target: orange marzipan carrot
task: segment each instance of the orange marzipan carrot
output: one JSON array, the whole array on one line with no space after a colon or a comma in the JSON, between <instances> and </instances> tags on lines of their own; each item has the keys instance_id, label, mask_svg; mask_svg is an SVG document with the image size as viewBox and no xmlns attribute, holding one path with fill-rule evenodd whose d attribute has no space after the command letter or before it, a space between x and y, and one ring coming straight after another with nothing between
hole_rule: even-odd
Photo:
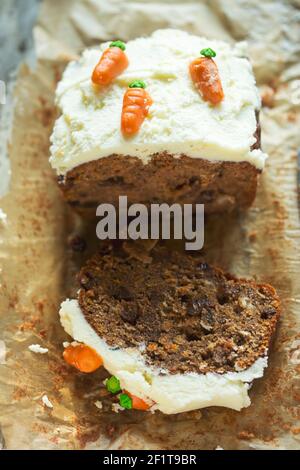
<instances>
[{"instance_id":1,"label":"orange marzipan carrot","mask_svg":"<svg viewBox=\"0 0 300 470\"><path fill-rule=\"evenodd\" d=\"M132 394L127 391L123 391L132 399L132 408L138 410L147 411L152 405L149 404L140 398Z\"/></svg>"},{"instance_id":2,"label":"orange marzipan carrot","mask_svg":"<svg viewBox=\"0 0 300 470\"><path fill-rule=\"evenodd\" d=\"M102 359L95 350L84 344L80 344L73 346L71 345L66 348L63 353L63 356L66 362L71 365L78 369L79 371L88 373L94 371L100 367L103 363Z\"/></svg>"},{"instance_id":3,"label":"orange marzipan carrot","mask_svg":"<svg viewBox=\"0 0 300 470\"><path fill-rule=\"evenodd\" d=\"M200 57L191 62L190 67L190 74L193 81L196 87L201 94L204 100L210 102L215 105L219 104L224 98L224 94L217 66L214 60L210 57Z\"/></svg>"},{"instance_id":4,"label":"orange marzipan carrot","mask_svg":"<svg viewBox=\"0 0 300 470\"><path fill-rule=\"evenodd\" d=\"M124 51L126 46L120 40L115 42L111 43L110 47L105 50L102 55L98 63L94 69L92 76L92 81L94 84L103 86L108 85L128 67L129 63L126 53ZM115 44L121 44L119 45L113 45Z\"/></svg>"},{"instance_id":5,"label":"orange marzipan carrot","mask_svg":"<svg viewBox=\"0 0 300 470\"><path fill-rule=\"evenodd\" d=\"M123 104L121 116L121 127L122 133L126 136L132 136L138 132L144 120L148 113L149 108L153 102L150 96L145 89L145 84L140 81L136 81L131 83L125 93L123 99Z\"/></svg>"}]
</instances>

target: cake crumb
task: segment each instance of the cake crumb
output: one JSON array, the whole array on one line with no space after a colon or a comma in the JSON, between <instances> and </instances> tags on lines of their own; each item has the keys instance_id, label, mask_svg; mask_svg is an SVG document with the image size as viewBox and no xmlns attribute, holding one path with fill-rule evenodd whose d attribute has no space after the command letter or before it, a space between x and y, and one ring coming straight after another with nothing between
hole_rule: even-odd
<instances>
[{"instance_id":1,"label":"cake crumb","mask_svg":"<svg viewBox=\"0 0 300 470\"><path fill-rule=\"evenodd\" d=\"M249 240L252 244L253 243L256 241L257 237L257 231L253 231L249 233L248 238L249 236Z\"/></svg>"},{"instance_id":2,"label":"cake crumb","mask_svg":"<svg viewBox=\"0 0 300 470\"><path fill-rule=\"evenodd\" d=\"M299 435L300 433L300 427L296 427L298 428L294 428L290 431L295 435Z\"/></svg>"},{"instance_id":3,"label":"cake crumb","mask_svg":"<svg viewBox=\"0 0 300 470\"><path fill-rule=\"evenodd\" d=\"M216 448L214 449L216 450L223 450L225 449L220 446L218 444Z\"/></svg>"},{"instance_id":4,"label":"cake crumb","mask_svg":"<svg viewBox=\"0 0 300 470\"><path fill-rule=\"evenodd\" d=\"M115 411L113 412L118 413L119 411L123 411L125 409L122 406L117 403L113 403L112 406L112 411Z\"/></svg>"},{"instance_id":5,"label":"cake crumb","mask_svg":"<svg viewBox=\"0 0 300 470\"><path fill-rule=\"evenodd\" d=\"M79 252L81 253L85 251L86 247L86 243L85 239L78 235L74 235L76 236L72 236L69 240L69 244L71 248L74 252Z\"/></svg>"},{"instance_id":6,"label":"cake crumb","mask_svg":"<svg viewBox=\"0 0 300 470\"><path fill-rule=\"evenodd\" d=\"M97 400L94 404L98 409L102 409L103 407L103 406L102 402L98 400L98 402Z\"/></svg>"},{"instance_id":7,"label":"cake crumb","mask_svg":"<svg viewBox=\"0 0 300 470\"><path fill-rule=\"evenodd\" d=\"M75 347L81 344L82 343L76 342L78 341L74 341L70 342L66 341L62 343L64 348L68 348L70 346Z\"/></svg>"},{"instance_id":8,"label":"cake crumb","mask_svg":"<svg viewBox=\"0 0 300 470\"><path fill-rule=\"evenodd\" d=\"M261 96L263 108L264 107L272 108L274 106L275 96L275 90L271 87L267 85L266 84L263 88L262 86L262 91Z\"/></svg>"},{"instance_id":9,"label":"cake crumb","mask_svg":"<svg viewBox=\"0 0 300 470\"><path fill-rule=\"evenodd\" d=\"M254 438L255 437L253 433L246 431L242 431L238 433L238 438L244 440L250 440Z\"/></svg>"},{"instance_id":10,"label":"cake crumb","mask_svg":"<svg viewBox=\"0 0 300 470\"><path fill-rule=\"evenodd\" d=\"M46 394L42 396L42 401L44 405L45 406L51 409L53 409L53 405Z\"/></svg>"},{"instance_id":11,"label":"cake crumb","mask_svg":"<svg viewBox=\"0 0 300 470\"><path fill-rule=\"evenodd\" d=\"M0 207L0 223L1 221L4 226L7 222L7 215Z\"/></svg>"},{"instance_id":12,"label":"cake crumb","mask_svg":"<svg viewBox=\"0 0 300 470\"><path fill-rule=\"evenodd\" d=\"M0 364L2 365L6 363L6 346L4 341L2 340L0 340Z\"/></svg>"},{"instance_id":13,"label":"cake crumb","mask_svg":"<svg viewBox=\"0 0 300 470\"><path fill-rule=\"evenodd\" d=\"M49 352L48 348L44 348L42 347L38 344L30 344L32 345L28 346L28 349L32 352L40 354L45 354Z\"/></svg>"}]
</instances>

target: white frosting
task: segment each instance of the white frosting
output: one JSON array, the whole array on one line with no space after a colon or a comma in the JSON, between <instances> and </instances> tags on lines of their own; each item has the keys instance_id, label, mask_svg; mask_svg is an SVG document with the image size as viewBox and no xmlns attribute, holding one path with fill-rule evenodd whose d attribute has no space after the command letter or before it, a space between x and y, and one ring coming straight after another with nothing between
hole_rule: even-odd
<instances>
[{"instance_id":1,"label":"white frosting","mask_svg":"<svg viewBox=\"0 0 300 470\"><path fill-rule=\"evenodd\" d=\"M71 62L66 69L62 79L57 88L56 100L62 114L56 121L51 139L52 144L50 162L60 175L80 164L108 156L113 153L138 157L146 164L153 153L166 151L176 155L183 153L194 158L203 158L212 160L247 161L262 169L267 156L259 150L250 151L250 147L255 141L254 134L256 127L255 109L260 109L260 100L251 66L245 55L244 45L232 45L191 35L179 30L166 29L157 31L149 37L136 39L128 42L125 49L129 60L129 67L111 85L100 90L96 90L91 81L91 74L103 51L108 47L109 43L104 43L98 49L85 50L79 61ZM201 98L190 78L189 71L189 63L200 55L200 49L211 46L217 53L216 61L225 95L221 104L215 107ZM148 116L137 134L131 139L124 138L120 130L120 121L123 96L128 84L135 79L143 79L147 84L147 89L153 100Z\"/></svg>"},{"instance_id":2,"label":"white frosting","mask_svg":"<svg viewBox=\"0 0 300 470\"><path fill-rule=\"evenodd\" d=\"M113 375L118 376L122 388L143 399L155 402L155 408L167 414L172 414L210 406L220 406L239 410L250 405L250 400L248 394L249 384L255 379L263 376L264 369L267 365L267 357L261 357L250 367L244 371L221 374L213 373L202 374L194 373L170 374L157 367L147 365L140 349L136 348L116 349L109 346L104 339L100 338L86 320L81 310L77 300L66 300L61 304L60 315L61 323L67 333L77 341L82 342L93 348L102 357L105 368Z\"/></svg>"}]
</instances>

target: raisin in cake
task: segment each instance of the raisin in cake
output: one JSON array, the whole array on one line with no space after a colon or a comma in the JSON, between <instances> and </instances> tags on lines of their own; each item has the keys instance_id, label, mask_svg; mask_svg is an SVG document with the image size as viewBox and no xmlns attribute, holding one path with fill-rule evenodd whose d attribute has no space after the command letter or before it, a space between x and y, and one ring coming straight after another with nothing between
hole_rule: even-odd
<instances>
[{"instance_id":1,"label":"raisin in cake","mask_svg":"<svg viewBox=\"0 0 300 470\"><path fill-rule=\"evenodd\" d=\"M154 403L153 408L168 414L182 412L208 406L221 406L239 410L250 405L248 394L249 384L256 378L262 377L268 360L268 352L279 314L279 300L274 289L269 285L235 278L186 254L174 251L168 252L164 247L156 247L152 253L152 261L149 265L137 260L116 254L97 254L89 260L78 276L80 286L77 299L63 301L60 311L61 322L66 332L76 340L94 349L102 358L104 366L108 371L119 379L122 389L144 400Z\"/></svg>"},{"instance_id":2,"label":"raisin in cake","mask_svg":"<svg viewBox=\"0 0 300 470\"><path fill-rule=\"evenodd\" d=\"M86 50L79 60L69 64L57 88L56 101L61 113L54 126L50 161L53 168L57 171L59 183L66 200L82 214L94 216L96 208L101 202L118 205L118 195L127 195L129 204L138 202L148 204L152 202L205 203L206 213L245 209L250 206L255 197L258 175L263 168L266 156L260 149L260 131L258 117L260 106L260 99L250 63L241 44L232 45L191 35L183 31L167 29L154 32L150 37L134 39L125 44L129 65L109 86L95 87L91 80L93 70L101 54L110 44L106 43L97 48ZM120 119L124 92L132 80L144 80L153 101L146 118L138 133L130 138L124 137L120 129ZM192 81L189 72L190 62L199 56L201 49L212 47L217 54L214 60L217 65L224 93L224 99L216 106L204 100Z\"/></svg>"}]
</instances>

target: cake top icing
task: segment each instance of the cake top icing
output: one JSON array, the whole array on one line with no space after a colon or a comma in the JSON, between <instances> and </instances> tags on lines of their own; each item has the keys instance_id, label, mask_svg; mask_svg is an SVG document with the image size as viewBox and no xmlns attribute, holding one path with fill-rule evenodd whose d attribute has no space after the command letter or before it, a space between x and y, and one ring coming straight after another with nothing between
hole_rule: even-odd
<instances>
[{"instance_id":1,"label":"cake top icing","mask_svg":"<svg viewBox=\"0 0 300 470\"><path fill-rule=\"evenodd\" d=\"M257 125L255 111L260 108L260 100L250 62L245 56L245 43L231 45L221 41L210 40L189 34L179 30L168 29L156 31L149 37L135 39L126 43L126 52L129 62L128 68L107 87L95 87L91 80L92 72L102 53L111 43L103 43L99 48L85 50L79 60L69 63L56 90L56 102L62 114L56 121L51 139L51 164L58 174L64 174L78 165L114 154L136 156L146 164L154 153L166 151L175 155L185 154L193 158L203 158L211 160L236 161L247 161L258 168L263 169L266 156L260 149L250 150L255 141L254 133ZM218 68L225 96L221 103L217 106L203 100L191 79L189 72L189 63L200 55L200 49L211 47L218 54L214 58ZM143 80L146 84L153 101L148 114L139 132L131 138L124 137L120 129L120 120L124 93L132 80Z\"/></svg>"}]
</instances>

